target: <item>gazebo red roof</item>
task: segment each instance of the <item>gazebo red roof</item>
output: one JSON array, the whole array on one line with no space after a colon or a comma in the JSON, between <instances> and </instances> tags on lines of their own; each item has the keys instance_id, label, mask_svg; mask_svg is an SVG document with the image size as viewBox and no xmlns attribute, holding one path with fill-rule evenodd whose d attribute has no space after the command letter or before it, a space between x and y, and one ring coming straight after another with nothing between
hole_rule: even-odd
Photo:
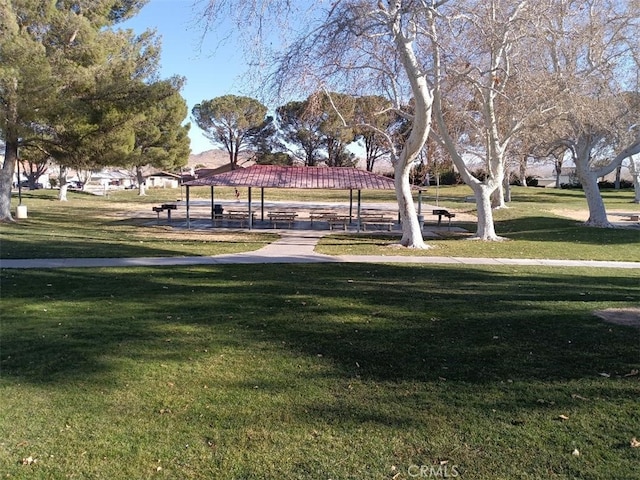
<instances>
[{"instance_id":1,"label":"gazebo red roof","mask_svg":"<svg viewBox=\"0 0 640 480\"><path fill-rule=\"evenodd\" d=\"M269 165L254 165L248 168L240 169L196 179L185 183L188 186L225 186L275 188L322 189L353 190L391 190L395 188L393 179L355 168L341 167L288 167Z\"/></svg>"}]
</instances>

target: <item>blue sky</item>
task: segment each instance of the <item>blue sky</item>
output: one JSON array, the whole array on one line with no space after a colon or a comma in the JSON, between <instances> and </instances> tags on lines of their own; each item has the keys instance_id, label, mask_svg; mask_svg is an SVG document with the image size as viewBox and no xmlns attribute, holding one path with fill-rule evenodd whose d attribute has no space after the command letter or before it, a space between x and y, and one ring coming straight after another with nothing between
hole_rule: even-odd
<instances>
[{"instance_id":1,"label":"blue sky","mask_svg":"<svg viewBox=\"0 0 640 480\"><path fill-rule=\"evenodd\" d=\"M193 0L150 0L137 16L118 26L122 28L129 28L139 33L149 29L155 29L162 40L162 49L160 75L162 79L176 75L186 77L187 81L182 93L188 104L190 121L190 112L194 105L202 101L228 94L242 94L242 75L246 70L240 46L218 41L214 34L208 35L202 43L202 28L197 26L198 12L192 8ZM191 148L193 153L197 153L215 148L211 142L203 136L201 130L191 121Z\"/></svg>"}]
</instances>

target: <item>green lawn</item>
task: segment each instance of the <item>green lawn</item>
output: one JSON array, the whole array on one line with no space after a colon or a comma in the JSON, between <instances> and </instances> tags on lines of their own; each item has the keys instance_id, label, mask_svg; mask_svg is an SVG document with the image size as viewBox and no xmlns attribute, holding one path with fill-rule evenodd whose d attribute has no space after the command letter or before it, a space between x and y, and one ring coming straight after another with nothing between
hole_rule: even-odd
<instances>
[{"instance_id":1,"label":"green lawn","mask_svg":"<svg viewBox=\"0 0 640 480\"><path fill-rule=\"evenodd\" d=\"M422 470L474 479L639 479L640 449L629 446L633 437L640 438L639 330L606 324L591 314L597 309L638 305L640 270L614 271L512 267L444 267L338 264L238 265L207 267L2 271L2 349L0 353L0 474L3 478L186 479L410 479Z\"/></svg>"},{"instance_id":2,"label":"green lawn","mask_svg":"<svg viewBox=\"0 0 640 480\"><path fill-rule=\"evenodd\" d=\"M639 382L640 336L638 329L605 324L592 314L597 309L637 306L640 298L640 270L621 270L344 264L244 265L119 269L1 270L0 417L0 478L191 479L392 479L429 478L512 479L639 479L640 449L630 447L631 438L640 438ZM228 234L175 231L129 214L170 199L176 192L154 191L144 200L127 191L102 198L72 192L69 203L56 202L53 192L28 192L29 219L0 227L1 257L204 255L256 249L275 238L272 233ZM522 190L510 209L497 212L497 231L512 241L497 244L466 241L462 235L433 241L438 248L414 254L465 256L543 256L558 258L638 259L637 231L588 229L550 213L557 202L565 209L585 207L577 192ZM319 248L337 253L387 252L393 239L372 235L346 236L329 236ZM469 209L462 186L440 191L442 204L450 208ZM608 208L631 208L628 193L607 193ZM345 201L326 191L322 201Z\"/></svg>"},{"instance_id":3,"label":"green lawn","mask_svg":"<svg viewBox=\"0 0 640 480\"><path fill-rule=\"evenodd\" d=\"M244 232L222 233L210 230L204 231L179 231L165 225L156 225L155 219L156 215L151 209L152 205L176 199L176 192L169 189L153 189L149 197L137 197L129 190L106 198L82 193L69 192L69 202L59 202L56 198L57 191L40 190L23 194L23 203L28 206L28 218L12 224L0 224L0 258L9 259L31 258L104 257L148 257L228 254L256 250L275 240L278 236L270 232Z\"/></svg>"},{"instance_id":4,"label":"green lawn","mask_svg":"<svg viewBox=\"0 0 640 480\"><path fill-rule=\"evenodd\" d=\"M559 215L557 210L578 211L586 209L583 192L575 190L557 190L526 188L514 188L513 199L508 208L494 212L496 233L504 238L505 242L479 242L467 240L476 229L475 223L456 222L455 225L466 228L469 233L463 234L444 231L439 238L424 238L431 249L420 251L395 248L400 235L370 234L352 234L328 236L321 240L316 250L321 253L332 255L346 254L361 255L405 255L502 258L537 258L587 260L640 261L640 228L602 229L585 227L581 222ZM632 203L633 191L603 191L603 195L608 210L640 213L640 206ZM441 205L456 211L474 212L475 206L464 202L465 187L455 187L443 190ZM428 211L425 217L428 224L435 223ZM427 196L424 202L433 202L432 198Z\"/></svg>"},{"instance_id":5,"label":"green lawn","mask_svg":"<svg viewBox=\"0 0 640 480\"><path fill-rule=\"evenodd\" d=\"M70 191L69 202L60 202L55 199L56 191L25 192L23 200L29 209L29 218L14 224L0 224L0 258L112 257L206 255L233 253L258 249L277 238L274 233L265 231L223 233L210 229L204 232L179 230L155 223L151 206L180 197L180 191L168 189L151 189L148 197L138 197L134 191L116 191L107 198ZM329 235L320 241L317 252L333 255L347 254L414 255L468 257L540 258L590 260L640 261L640 229L603 229L585 228L580 222L558 215L557 210L585 210L585 201L582 191L529 188L514 188L513 201L508 209L495 211L496 231L509 241L499 243L466 241L470 234L448 234L436 239L426 238L427 243L434 248L424 251L391 248L399 236L372 235L366 233ZM327 202L344 202L346 193L341 191L287 190L272 189L265 194L270 199ZM439 205L459 211L474 213L474 205L464 201L471 191L467 186L440 187L438 193ZM606 190L603 194L608 210L640 213L640 206L631 203L634 192ZM392 201L393 192L364 192L365 202ZM209 188L193 188L192 198L208 198ZM216 198L232 198L233 192L229 189L216 189ZM435 203L435 193L433 187L424 194L424 203ZM470 232L475 232L475 223L455 222ZM435 218L427 214L425 219L432 224Z\"/></svg>"}]
</instances>

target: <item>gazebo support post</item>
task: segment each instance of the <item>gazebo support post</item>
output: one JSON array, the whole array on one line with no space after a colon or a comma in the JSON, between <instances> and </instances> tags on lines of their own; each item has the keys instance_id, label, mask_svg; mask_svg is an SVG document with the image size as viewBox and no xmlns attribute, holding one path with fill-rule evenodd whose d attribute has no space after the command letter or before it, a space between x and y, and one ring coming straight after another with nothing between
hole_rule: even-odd
<instances>
[{"instance_id":1,"label":"gazebo support post","mask_svg":"<svg viewBox=\"0 0 640 480\"><path fill-rule=\"evenodd\" d=\"M249 230L252 230L253 226L252 211L252 188L248 186L248 222Z\"/></svg>"},{"instance_id":2,"label":"gazebo support post","mask_svg":"<svg viewBox=\"0 0 640 480\"><path fill-rule=\"evenodd\" d=\"M264 221L264 187L261 187L261 221Z\"/></svg>"},{"instance_id":3,"label":"gazebo support post","mask_svg":"<svg viewBox=\"0 0 640 480\"><path fill-rule=\"evenodd\" d=\"M357 199L357 231L360 232L361 226L361 190L358 190Z\"/></svg>"},{"instance_id":4,"label":"gazebo support post","mask_svg":"<svg viewBox=\"0 0 640 480\"><path fill-rule=\"evenodd\" d=\"M211 189L211 217L212 225L215 225L215 210L214 191L214 187L212 184Z\"/></svg>"},{"instance_id":5,"label":"gazebo support post","mask_svg":"<svg viewBox=\"0 0 640 480\"><path fill-rule=\"evenodd\" d=\"M187 184L186 189L186 220L187 228L190 229L190 188Z\"/></svg>"},{"instance_id":6,"label":"gazebo support post","mask_svg":"<svg viewBox=\"0 0 640 480\"><path fill-rule=\"evenodd\" d=\"M353 189L350 189L349 192L350 192L349 199L349 222L350 224L352 223L352 219L353 201Z\"/></svg>"}]
</instances>

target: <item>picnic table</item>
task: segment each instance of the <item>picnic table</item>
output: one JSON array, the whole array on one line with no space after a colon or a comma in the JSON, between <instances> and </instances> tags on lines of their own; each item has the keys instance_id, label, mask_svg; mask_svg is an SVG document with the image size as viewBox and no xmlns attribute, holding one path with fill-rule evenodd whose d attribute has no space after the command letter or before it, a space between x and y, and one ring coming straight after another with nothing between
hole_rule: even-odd
<instances>
[{"instance_id":1,"label":"picnic table","mask_svg":"<svg viewBox=\"0 0 640 480\"><path fill-rule=\"evenodd\" d=\"M247 225L250 218L249 212L242 210L229 210L229 211L222 213L214 215L214 224L216 220L239 221L242 228L247 221ZM255 212L251 212L251 218L252 224L255 220Z\"/></svg>"},{"instance_id":2,"label":"picnic table","mask_svg":"<svg viewBox=\"0 0 640 480\"><path fill-rule=\"evenodd\" d=\"M342 225L345 232L347 229L347 225L350 223L351 219L348 215L332 215L328 217L327 216L326 220L328 224L331 231L335 225Z\"/></svg>"},{"instance_id":3,"label":"picnic table","mask_svg":"<svg viewBox=\"0 0 640 480\"><path fill-rule=\"evenodd\" d=\"M267 216L272 224L273 228L277 228L277 223L288 223L290 229L292 227L294 222L298 214L294 212L282 211L271 211L273 212L268 212Z\"/></svg>"},{"instance_id":4,"label":"picnic table","mask_svg":"<svg viewBox=\"0 0 640 480\"><path fill-rule=\"evenodd\" d=\"M448 219L448 226L450 229L451 223L451 218L455 218L455 213L449 212L448 210L444 209L434 209L432 212L433 216L437 215L438 216L438 220L437 227L441 226L441 221L443 216L447 217Z\"/></svg>"},{"instance_id":5,"label":"picnic table","mask_svg":"<svg viewBox=\"0 0 640 480\"><path fill-rule=\"evenodd\" d=\"M395 221L393 218L383 215L365 215L360 217L360 222L365 232L367 225L377 225L386 226L389 232L395 223Z\"/></svg>"},{"instance_id":6,"label":"picnic table","mask_svg":"<svg viewBox=\"0 0 640 480\"><path fill-rule=\"evenodd\" d=\"M314 220L325 221L336 216L335 212L327 211L312 211L309 215L309 217L311 225L313 225Z\"/></svg>"}]
</instances>

